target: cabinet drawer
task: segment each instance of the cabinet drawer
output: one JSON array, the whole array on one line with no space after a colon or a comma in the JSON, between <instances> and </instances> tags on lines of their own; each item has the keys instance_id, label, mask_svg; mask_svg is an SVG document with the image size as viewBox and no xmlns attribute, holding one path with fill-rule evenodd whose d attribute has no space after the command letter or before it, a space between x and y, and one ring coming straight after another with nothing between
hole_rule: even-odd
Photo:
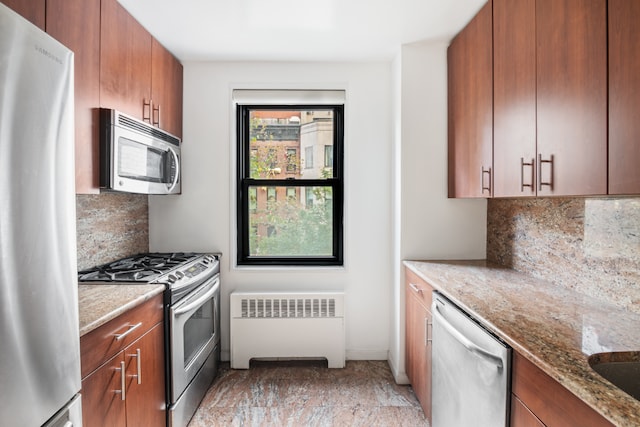
<instances>
[{"instance_id":1,"label":"cabinet drawer","mask_svg":"<svg viewBox=\"0 0 640 427\"><path fill-rule=\"evenodd\" d=\"M517 352L513 352L512 373L512 392L534 415L548 427L564 427L568 426L585 427L598 427L613 426L607 420L552 378Z\"/></svg>"},{"instance_id":2,"label":"cabinet drawer","mask_svg":"<svg viewBox=\"0 0 640 427\"><path fill-rule=\"evenodd\" d=\"M517 398L513 393L511 396L511 427L545 427L543 423Z\"/></svg>"},{"instance_id":3,"label":"cabinet drawer","mask_svg":"<svg viewBox=\"0 0 640 427\"><path fill-rule=\"evenodd\" d=\"M433 287L408 268L406 268L405 272L407 291L417 296L417 297L425 306L430 312L431 308Z\"/></svg>"},{"instance_id":4,"label":"cabinet drawer","mask_svg":"<svg viewBox=\"0 0 640 427\"><path fill-rule=\"evenodd\" d=\"M153 326L163 320L163 296L161 294L135 307L96 329L81 337L80 341L81 357L81 374L84 378L109 359L128 345L139 338ZM130 331L126 336L119 340L115 337Z\"/></svg>"}]
</instances>

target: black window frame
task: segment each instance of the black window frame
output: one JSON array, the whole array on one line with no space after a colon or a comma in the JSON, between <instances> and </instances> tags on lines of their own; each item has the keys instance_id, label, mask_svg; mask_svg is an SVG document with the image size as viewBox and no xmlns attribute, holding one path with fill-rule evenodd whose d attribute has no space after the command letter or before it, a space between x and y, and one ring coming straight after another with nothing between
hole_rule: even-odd
<instances>
[{"instance_id":1,"label":"black window frame","mask_svg":"<svg viewBox=\"0 0 640 427\"><path fill-rule=\"evenodd\" d=\"M237 117L237 258L237 266L344 266L343 238L344 202L344 105L340 104L323 105L313 104L282 104L272 105L238 104L236 113ZM250 186L301 187L332 187L332 221L333 225L332 246L332 255L328 256L250 256L249 191ZM333 110L333 142L334 146L333 173L331 178L315 179L295 178L289 177L282 179L262 179L250 178L250 114L251 110L289 110L298 111L315 110Z\"/></svg>"}]
</instances>

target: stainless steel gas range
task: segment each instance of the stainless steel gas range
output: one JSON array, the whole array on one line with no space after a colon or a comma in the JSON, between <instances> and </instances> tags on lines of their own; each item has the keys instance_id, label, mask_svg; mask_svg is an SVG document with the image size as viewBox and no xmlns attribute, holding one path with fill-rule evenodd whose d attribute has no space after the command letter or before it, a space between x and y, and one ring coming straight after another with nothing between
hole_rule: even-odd
<instances>
[{"instance_id":1,"label":"stainless steel gas range","mask_svg":"<svg viewBox=\"0 0 640 427\"><path fill-rule=\"evenodd\" d=\"M219 254L177 253L148 253L130 257L80 272L78 282L87 283L131 284L136 283L145 283L163 284L167 287L164 294L165 308L165 331L167 402L167 426L172 427L183 427L187 425L217 373L220 356L220 316L219 299L220 293Z\"/></svg>"}]
</instances>

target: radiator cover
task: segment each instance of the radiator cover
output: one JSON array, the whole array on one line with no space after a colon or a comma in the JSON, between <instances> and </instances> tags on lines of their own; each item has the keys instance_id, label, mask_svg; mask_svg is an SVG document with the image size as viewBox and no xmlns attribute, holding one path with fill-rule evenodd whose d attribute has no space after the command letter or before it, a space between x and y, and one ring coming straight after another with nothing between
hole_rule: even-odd
<instances>
[{"instance_id":1,"label":"radiator cover","mask_svg":"<svg viewBox=\"0 0 640 427\"><path fill-rule=\"evenodd\" d=\"M230 349L231 369L248 369L251 358L271 358L284 359L307 358L327 358L329 368L344 368L345 361L344 293L327 292L281 293L259 293L233 292L230 296Z\"/></svg>"}]
</instances>

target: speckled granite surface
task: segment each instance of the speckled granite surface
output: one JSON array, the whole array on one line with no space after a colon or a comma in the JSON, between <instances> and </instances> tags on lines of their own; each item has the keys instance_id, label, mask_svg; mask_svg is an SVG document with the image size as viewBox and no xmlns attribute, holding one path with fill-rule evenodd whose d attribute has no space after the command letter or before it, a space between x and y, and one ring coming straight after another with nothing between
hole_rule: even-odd
<instances>
[{"instance_id":1,"label":"speckled granite surface","mask_svg":"<svg viewBox=\"0 0 640 427\"><path fill-rule=\"evenodd\" d=\"M405 261L405 265L426 280L507 342L515 349L616 425L625 427L640 426L640 403L595 373L588 364L589 355L602 352L619 351L640 351L640 315L567 288L550 283L519 272L482 261L453 261L431 262Z\"/></svg>"},{"instance_id":2,"label":"speckled granite surface","mask_svg":"<svg viewBox=\"0 0 640 427\"><path fill-rule=\"evenodd\" d=\"M640 198L630 198L547 198L512 200L492 199L488 201L487 222L487 259L494 262L597 298L603 299L640 314Z\"/></svg>"},{"instance_id":3,"label":"speckled granite surface","mask_svg":"<svg viewBox=\"0 0 640 427\"><path fill-rule=\"evenodd\" d=\"M80 284L78 287L79 307L80 337L104 324L121 314L158 294L162 293L165 288L164 285L136 284L138 285L90 285Z\"/></svg>"},{"instance_id":4,"label":"speckled granite surface","mask_svg":"<svg viewBox=\"0 0 640 427\"><path fill-rule=\"evenodd\" d=\"M106 193L97 195L77 195L76 198L78 270L82 270L132 255L149 252L148 219L148 196L135 194Z\"/></svg>"},{"instance_id":5,"label":"speckled granite surface","mask_svg":"<svg viewBox=\"0 0 640 427\"><path fill-rule=\"evenodd\" d=\"M325 362L264 362L254 361L249 370L231 370L228 363L222 363L219 375L207 393L188 426L193 427L259 426L264 427L300 426L401 427L430 427L410 386L396 384L386 361L347 361L344 369L328 369Z\"/></svg>"}]
</instances>

